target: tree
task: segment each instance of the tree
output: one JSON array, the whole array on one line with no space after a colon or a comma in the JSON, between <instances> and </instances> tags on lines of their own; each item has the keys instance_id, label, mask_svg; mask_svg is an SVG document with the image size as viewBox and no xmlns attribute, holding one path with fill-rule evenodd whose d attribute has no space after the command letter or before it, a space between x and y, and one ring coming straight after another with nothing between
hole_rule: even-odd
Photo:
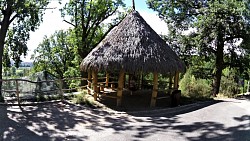
<instances>
[{"instance_id":1,"label":"tree","mask_svg":"<svg viewBox=\"0 0 250 141\"><path fill-rule=\"evenodd\" d=\"M34 66L33 68L36 72L41 71L46 71L52 74L61 79L65 78L64 77L64 73L70 69L68 68L74 66L73 59L74 61L74 47L70 42L70 32L68 31L59 30L49 37L45 36L43 40L34 51L34 54L32 55L32 59L34 59Z\"/></svg>"},{"instance_id":2,"label":"tree","mask_svg":"<svg viewBox=\"0 0 250 141\"><path fill-rule=\"evenodd\" d=\"M34 31L39 25L42 20L43 9L44 10L48 4L48 0L38 0L40 1L34 0L1 0L0 3L0 8L1 12L0 17L0 26L1 24L0 33L0 79L2 79L2 74L3 56L8 57L6 58L10 57L14 60L16 65L18 65L20 61L20 57L22 54L26 55L27 49L26 43L29 38L29 33L30 31ZM6 54L4 55L4 50L8 48L9 50L8 55ZM1 81L0 84L0 89L1 89L2 83ZM1 91L0 92L0 97L2 97Z\"/></svg>"},{"instance_id":3,"label":"tree","mask_svg":"<svg viewBox=\"0 0 250 141\"><path fill-rule=\"evenodd\" d=\"M70 0L64 7L61 11L63 17L68 17L71 19L67 20L63 20L66 22L70 24L74 27L77 52L77 53L80 57L78 61L79 61L79 65L81 60L85 58L92 48L94 48L108 33L120 20L122 16L118 16L122 14L118 11L118 8L124 6L124 3L120 0L88 0L90 1L84 0ZM111 23L107 24L108 25L106 31L107 32L103 32L104 21L108 19L109 17L117 15L119 15L114 18ZM87 74L81 71L81 74L84 78Z\"/></svg>"},{"instance_id":4,"label":"tree","mask_svg":"<svg viewBox=\"0 0 250 141\"><path fill-rule=\"evenodd\" d=\"M215 66L214 74L213 91L213 95L216 96L219 92L222 70L228 66L235 67L239 67L238 59L242 57L238 56L244 56L244 49L235 44L241 41L245 42L249 40L250 18L250 11L249 0L212 0L214 1L206 0L201 0L187 1L177 0L173 1L167 0L148 0L147 3L149 7L157 11L160 17L164 19L168 23L171 34L169 36L184 35L184 31L190 30L193 32L187 35L188 40L193 40L191 50L196 52L192 54L200 56L204 58L208 58L214 60ZM245 46L245 49L249 49L249 46ZM188 47L187 45L182 47Z\"/></svg>"}]
</instances>

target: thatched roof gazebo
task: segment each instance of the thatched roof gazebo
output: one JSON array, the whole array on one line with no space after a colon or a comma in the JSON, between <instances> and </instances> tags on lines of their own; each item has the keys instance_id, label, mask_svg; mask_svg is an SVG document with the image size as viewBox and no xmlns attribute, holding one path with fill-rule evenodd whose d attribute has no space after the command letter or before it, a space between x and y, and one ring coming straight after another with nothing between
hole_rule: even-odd
<instances>
[{"instance_id":1,"label":"thatched roof gazebo","mask_svg":"<svg viewBox=\"0 0 250 141\"><path fill-rule=\"evenodd\" d=\"M151 102L151 106L155 106L155 100L157 93L158 73L165 74L175 74L175 88L179 87L178 86L178 81L179 72L185 72L185 65L176 54L166 43L146 22L136 10L134 10L126 16L120 23L120 24L111 31L83 60L81 64L81 69L85 71L92 71L93 77L95 79L97 71L102 71L111 72L115 70L120 70L117 95L117 106L121 105L121 98L122 94L124 77L124 73L146 72L147 73L152 72L154 75L154 82L152 98Z\"/></svg>"}]
</instances>

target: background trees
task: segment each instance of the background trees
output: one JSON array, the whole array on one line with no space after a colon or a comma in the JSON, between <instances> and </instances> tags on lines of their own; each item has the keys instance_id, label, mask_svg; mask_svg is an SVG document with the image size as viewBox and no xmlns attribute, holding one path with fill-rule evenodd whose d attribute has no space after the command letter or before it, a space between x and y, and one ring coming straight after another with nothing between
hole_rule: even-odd
<instances>
[{"instance_id":1,"label":"background trees","mask_svg":"<svg viewBox=\"0 0 250 141\"><path fill-rule=\"evenodd\" d=\"M232 0L219 0L209 1L205 0L185 1L178 0L174 1L166 0L148 0L147 2L150 8L158 12L160 17L166 21L170 30L170 39L177 39L175 43L179 43L179 51L184 51L184 56L188 54L192 56L200 56L197 58L213 62L214 66L213 74L214 78L213 85L213 95L219 94L220 83L223 69L229 66L244 69L242 66L249 66L248 61L243 61L249 49L250 14L249 0L242 0L238 1ZM187 59L186 63L190 63L191 61ZM244 43L239 47L240 42ZM189 30L189 33L183 32Z\"/></svg>"},{"instance_id":2,"label":"background trees","mask_svg":"<svg viewBox=\"0 0 250 141\"><path fill-rule=\"evenodd\" d=\"M26 43L29 38L29 33L30 31L34 31L39 25L42 20L42 15L44 10L48 4L48 0L38 0L40 1L34 0L1 0L0 3L0 7L1 11L0 16L0 27L1 25L0 32L0 79L2 79L2 71L3 61L5 61L5 65L9 65L10 61L9 62L9 58L12 58L15 62L16 66L17 65L21 62L20 57L22 54L26 55L27 49ZM1 99L2 95L0 90L0 99ZM1 89L2 84L0 81L0 89Z\"/></svg>"},{"instance_id":3,"label":"background trees","mask_svg":"<svg viewBox=\"0 0 250 141\"><path fill-rule=\"evenodd\" d=\"M90 51L93 48L99 43L112 28L120 21L122 13L120 11L119 13L119 8L125 6L122 0L88 0L90 1L84 0L70 0L64 7L61 11L62 12L62 16L65 17L65 22L69 23L70 24L74 27L76 48L77 48L77 53L80 57L80 59L76 59L79 61L79 65L82 59L86 57L86 56ZM86 76L85 73L82 73L82 76ZM106 24L104 24L105 19L106 20ZM111 18L114 17L113 19Z\"/></svg>"},{"instance_id":4,"label":"background trees","mask_svg":"<svg viewBox=\"0 0 250 141\"><path fill-rule=\"evenodd\" d=\"M71 40L70 32L61 30L60 31L56 31L54 34L49 37L45 36L43 40L34 51L34 55L33 55L32 59L34 59L34 67L33 69L38 72L39 71L46 71L52 74L61 79L65 78L64 77L64 74L69 68L74 66L73 60L75 55L74 52L74 47Z\"/></svg>"}]
</instances>

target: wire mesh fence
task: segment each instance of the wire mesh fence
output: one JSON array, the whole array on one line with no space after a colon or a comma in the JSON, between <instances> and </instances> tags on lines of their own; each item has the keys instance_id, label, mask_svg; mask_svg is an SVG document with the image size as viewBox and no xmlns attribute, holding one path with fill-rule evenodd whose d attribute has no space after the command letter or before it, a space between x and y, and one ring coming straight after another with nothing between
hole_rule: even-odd
<instances>
[{"instance_id":1,"label":"wire mesh fence","mask_svg":"<svg viewBox=\"0 0 250 141\"><path fill-rule=\"evenodd\" d=\"M79 89L83 89L88 87L86 86L82 86L80 82L83 81L87 81L87 78L75 77L74 78L54 79L50 79L44 80L43 78L39 78L35 80L21 79L0 79L0 82L2 82L2 90L1 88L2 95L7 102L10 101L16 101L19 103L23 100L36 101L40 101L39 99L43 97L51 98L52 97L58 97L62 98L69 93L77 91ZM73 87L69 87L69 82L77 82L75 86Z\"/></svg>"}]
</instances>

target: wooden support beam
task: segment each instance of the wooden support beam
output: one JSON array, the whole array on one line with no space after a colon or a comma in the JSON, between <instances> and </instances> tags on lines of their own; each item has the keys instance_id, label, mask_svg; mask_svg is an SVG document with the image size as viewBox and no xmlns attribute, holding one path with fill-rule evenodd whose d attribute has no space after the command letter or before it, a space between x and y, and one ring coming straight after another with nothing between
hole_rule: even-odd
<instances>
[{"instance_id":1,"label":"wooden support beam","mask_svg":"<svg viewBox=\"0 0 250 141\"><path fill-rule=\"evenodd\" d=\"M178 89L179 77L179 72L175 72L174 83L174 89Z\"/></svg>"},{"instance_id":2,"label":"wooden support beam","mask_svg":"<svg viewBox=\"0 0 250 141\"><path fill-rule=\"evenodd\" d=\"M60 93L60 99L63 100L64 93L63 90L63 79L59 79L59 83Z\"/></svg>"},{"instance_id":3,"label":"wooden support beam","mask_svg":"<svg viewBox=\"0 0 250 141\"><path fill-rule=\"evenodd\" d=\"M91 71L88 71L88 88L92 88L91 87L91 81L92 77L91 76ZM88 90L88 94L91 94L91 90L89 89Z\"/></svg>"},{"instance_id":4,"label":"wooden support beam","mask_svg":"<svg viewBox=\"0 0 250 141\"><path fill-rule=\"evenodd\" d=\"M20 98L19 93L20 95L19 88L18 79L17 81L16 79L16 93L18 105L20 106Z\"/></svg>"},{"instance_id":5,"label":"wooden support beam","mask_svg":"<svg viewBox=\"0 0 250 141\"><path fill-rule=\"evenodd\" d=\"M106 72L106 78L105 87L108 88L109 81L109 77L110 77L108 72Z\"/></svg>"},{"instance_id":6,"label":"wooden support beam","mask_svg":"<svg viewBox=\"0 0 250 141\"><path fill-rule=\"evenodd\" d=\"M169 81L169 90L173 89L172 88L173 81L172 83L172 81L173 77L171 73L170 72Z\"/></svg>"},{"instance_id":7,"label":"wooden support beam","mask_svg":"<svg viewBox=\"0 0 250 141\"><path fill-rule=\"evenodd\" d=\"M139 85L138 89L141 90L142 88L142 82L143 72L141 72L143 71L139 72L139 84L137 85Z\"/></svg>"},{"instance_id":8,"label":"wooden support beam","mask_svg":"<svg viewBox=\"0 0 250 141\"><path fill-rule=\"evenodd\" d=\"M92 70L92 79L93 77L92 81L94 93L94 99L96 102L97 98L97 84L98 86L97 82L98 84L97 71Z\"/></svg>"},{"instance_id":9,"label":"wooden support beam","mask_svg":"<svg viewBox=\"0 0 250 141\"><path fill-rule=\"evenodd\" d=\"M158 73L156 72L154 72L153 77L153 89L152 94L150 107L155 107L156 101L158 90Z\"/></svg>"},{"instance_id":10,"label":"wooden support beam","mask_svg":"<svg viewBox=\"0 0 250 141\"><path fill-rule=\"evenodd\" d=\"M124 74L125 74L124 70L120 70L118 82L117 98L117 106L121 106L122 96L122 94L124 86Z\"/></svg>"},{"instance_id":11,"label":"wooden support beam","mask_svg":"<svg viewBox=\"0 0 250 141\"><path fill-rule=\"evenodd\" d=\"M104 84L100 84L100 91L104 92Z\"/></svg>"}]
</instances>

